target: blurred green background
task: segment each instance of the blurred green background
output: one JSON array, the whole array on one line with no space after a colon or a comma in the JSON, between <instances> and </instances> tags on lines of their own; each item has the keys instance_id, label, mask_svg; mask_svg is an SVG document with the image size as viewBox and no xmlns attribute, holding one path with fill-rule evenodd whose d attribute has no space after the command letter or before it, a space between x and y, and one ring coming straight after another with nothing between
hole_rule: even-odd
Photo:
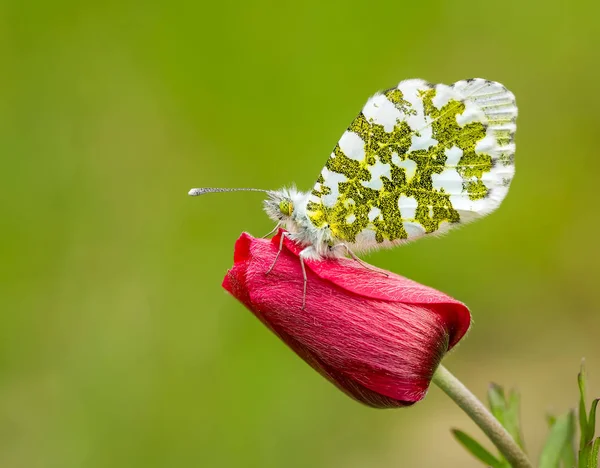
<instances>
[{"instance_id":1,"label":"blurred green background","mask_svg":"<svg viewBox=\"0 0 600 468\"><path fill-rule=\"evenodd\" d=\"M576 374L581 356L587 358L591 391L600 396L600 265L598 200L600 42L596 27L600 8L590 1L502 2L273 2L113 1L97 2L4 0L0 5L0 205L0 464L1 468L208 467L479 467L449 436L451 425L480 433L437 388L412 409L379 411L363 407L343 395L294 355L219 286L232 262L233 243L243 229L260 236L273 227L261 210L261 194L229 194L193 199L185 194L193 186L311 187L335 142L371 94L412 76L445 83L476 76L501 81L516 94L520 110L517 137L517 175L503 207L490 217L452 234L369 255L366 260L444 291L469 304L475 320L470 333L445 363L481 397L491 380L519 387L524 397L523 421L529 450L535 456L543 443L545 410L564 411L577 403Z\"/></svg>"}]
</instances>

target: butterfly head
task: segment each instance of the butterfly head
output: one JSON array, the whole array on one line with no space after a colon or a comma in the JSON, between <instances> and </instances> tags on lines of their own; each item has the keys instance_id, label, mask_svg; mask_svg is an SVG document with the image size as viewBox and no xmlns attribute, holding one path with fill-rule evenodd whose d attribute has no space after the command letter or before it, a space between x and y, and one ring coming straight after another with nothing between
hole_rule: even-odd
<instances>
[{"instance_id":1,"label":"butterfly head","mask_svg":"<svg viewBox=\"0 0 600 468\"><path fill-rule=\"evenodd\" d=\"M269 192L269 198L264 203L264 209L270 218L277 222L285 223L292 215L294 211L294 202L287 190L282 190Z\"/></svg>"},{"instance_id":2,"label":"butterfly head","mask_svg":"<svg viewBox=\"0 0 600 468\"><path fill-rule=\"evenodd\" d=\"M306 194L299 192L294 188L277 190L268 192L269 196L264 203L264 208L269 217L286 228L293 230L298 221L298 218L305 204Z\"/></svg>"}]
</instances>

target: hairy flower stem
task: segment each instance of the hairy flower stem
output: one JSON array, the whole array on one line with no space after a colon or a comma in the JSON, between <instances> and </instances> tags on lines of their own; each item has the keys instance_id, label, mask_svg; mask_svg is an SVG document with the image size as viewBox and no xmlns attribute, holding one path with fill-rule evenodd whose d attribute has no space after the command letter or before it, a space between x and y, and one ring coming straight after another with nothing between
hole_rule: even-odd
<instances>
[{"instance_id":1,"label":"hairy flower stem","mask_svg":"<svg viewBox=\"0 0 600 468\"><path fill-rule=\"evenodd\" d=\"M452 374L441 364L433 375L432 381L450 397L483 431L511 465L514 468L533 468L531 461L506 430L477 397L472 393Z\"/></svg>"}]
</instances>

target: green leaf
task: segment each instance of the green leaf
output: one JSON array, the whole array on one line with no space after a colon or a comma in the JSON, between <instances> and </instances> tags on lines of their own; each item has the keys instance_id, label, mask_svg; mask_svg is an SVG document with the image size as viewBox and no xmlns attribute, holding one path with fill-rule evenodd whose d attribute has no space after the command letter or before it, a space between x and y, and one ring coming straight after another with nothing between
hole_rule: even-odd
<instances>
[{"instance_id":1,"label":"green leaf","mask_svg":"<svg viewBox=\"0 0 600 468\"><path fill-rule=\"evenodd\" d=\"M585 402L586 394L586 382L587 378L585 374L584 364L582 363L580 372L578 374L578 384L580 393L579 406L579 415L580 437L580 450L583 450L588 443L592 438L588 438L588 432L587 411Z\"/></svg>"},{"instance_id":2,"label":"green leaf","mask_svg":"<svg viewBox=\"0 0 600 468\"><path fill-rule=\"evenodd\" d=\"M591 449L590 455L588 459L588 463L586 468L598 468L599 457L600 447L600 438L596 438L593 442L593 445Z\"/></svg>"},{"instance_id":3,"label":"green leaf","mask_svg":"<svg viewBox=\"0 0 600 468\"><path fill-rule=\"evenodd\" d=\"M563 449L561 455L561 459L565 468L571 468L576 466L575 436L576 428L575 416L570 418L570 428L571 434L570 439ZM556 422L557 418L551 414L547 414L546 418L549 428L552 428Z\"/></svg>"},{"instance_id":4,"label":"green leaf","mask_svg":"<svg viewBox=\"0 0 600 468\"><path fill-rule=\"evenodd\" d=\"M474 439L462 431L457 429L453 429L452 432L459 443L476 458L492 468L502 468L503 464L486 449Z\"/></svg>"},{"instance_id":5,"label":"green leaf","mask_svg":"<svg viewBox=\"0 0 600 468\"><path fill-rule=\"evenodd\" d=\"M575 414L571 419L572 424L571 427L571 436L569 440L565 445L561 454L560 455L560 459L562 460L564 468L570 468L574 467L577 463L577 458L575 455Z\"/></svg>"},{"instance_id":6,"label":"green leaf","mask_svg":"<svg viewBox=\"0 0 600 468\"><path fill-rule=\"evenodd\" d=\"M596 412L598 404L600 400L600 399L596 399L592 402L591 407L588 419L588 436L590 440L591 441L594 437L595 433L596 419Z\"/></svg>"},{"instance_id":7,"label":"green leaf","mask_svg":"<svg viewBox=\"0 0 600 468\"><path fill-rule=\"evenodd\" d=\"M579 458L578 467L581 468L588 468L589 464L589 461L592 455L592 450L593 446L591 442L585 446L579 451Z\"/></svg>"},{"instance_id":8,"label":"green leaf","mask_svg":"<svg viewBox=\"0 0 600 468\"><path fill-rule=\"evenodd\" d=\"M507 399L503 387L497 384L492 383L488 390L488 401L490 409L493 415L508 432L519 446L523 448L524 444L520 427L520 396L517 391L511 390ZM505 460L501 456L500 460Z\"/></svg>"},{"instance_id":9,"label":"green leaf","mask_svg":"<svg viewBox=\"0 0 600 468\"><path fill-rule=\"evenodd\" d=\"M561 459L564 467L571 468L576 466L576 452L575 448L576 442L576 421L575 414L571 410L569 420L569 434L566 442L563 448L561 455Z\"/></svg>"},{"instance_id":10,"label":"green leaf","mask_svg":"<svg viewBox=\"0 0 600 468\"><path fill-rule=\"evenodd\" d=\"M521 448L524 448L522 433L520 427L520 394L515 390L511 390L506 401L506 406L504 426L515 441Z\"/></svg>"},{"instance_id":11,"label":"green leaf","mask_svg":"<svg viewBox=\"0 0 600 468\"><path fill-rule=\"evenodd\" d=\"M582 450L580 450L579 468L598 468L598 462L600 446L600 438L596 438L594 441L590 441Z\"/></svg>"},{"instance_id":12,"label":"green leaf","mask_svg":"<svg viewBox=\"0 0 600 468\"><path fill-rule=\"evenodd\" d=\"M505 427L506 401L503 387L497 384L491 383L488 392L488 402L492 413L495 418Z\"/></svg>"},{"instance_id":13,"label":"green leaf","mask_svg":"<svg viewBox=\"0 0 600 468\"><path fill-rule=\"evenodd\" d=\"M569 411L568 413L558 418L552 427L548 436L540 457L539 468L558 468L565 452L573 440L575 429L575 415L573 411Z\"/></svg>"}]
</instances>

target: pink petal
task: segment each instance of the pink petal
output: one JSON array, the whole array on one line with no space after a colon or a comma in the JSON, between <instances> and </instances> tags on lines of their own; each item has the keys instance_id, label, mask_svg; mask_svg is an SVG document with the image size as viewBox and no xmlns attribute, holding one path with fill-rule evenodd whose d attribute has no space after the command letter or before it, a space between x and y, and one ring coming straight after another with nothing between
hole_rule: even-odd
<instances>
[{"instance_id":1,"label":"pink petal","mask_svg":"<svg viewBox=\"0 0 600 468\"><path fill-rule=\"evenodd\" d=\"M301 310L303 282L297 245L287 241L272 272L266 275L279 249L279 242L253 238L243 233L236 243L235 263L224 279L223 286L244 304L294 351L314 368L353 398L374 407L393 407L409 405L423 398L435 369L449 348L451 337L457 341L462 334L456 331L468 328L468 311L464 305L436 291L395 275L388 278L350 260L326 260L309 263L306 309Z\"/></svg>"}]
</instances>

